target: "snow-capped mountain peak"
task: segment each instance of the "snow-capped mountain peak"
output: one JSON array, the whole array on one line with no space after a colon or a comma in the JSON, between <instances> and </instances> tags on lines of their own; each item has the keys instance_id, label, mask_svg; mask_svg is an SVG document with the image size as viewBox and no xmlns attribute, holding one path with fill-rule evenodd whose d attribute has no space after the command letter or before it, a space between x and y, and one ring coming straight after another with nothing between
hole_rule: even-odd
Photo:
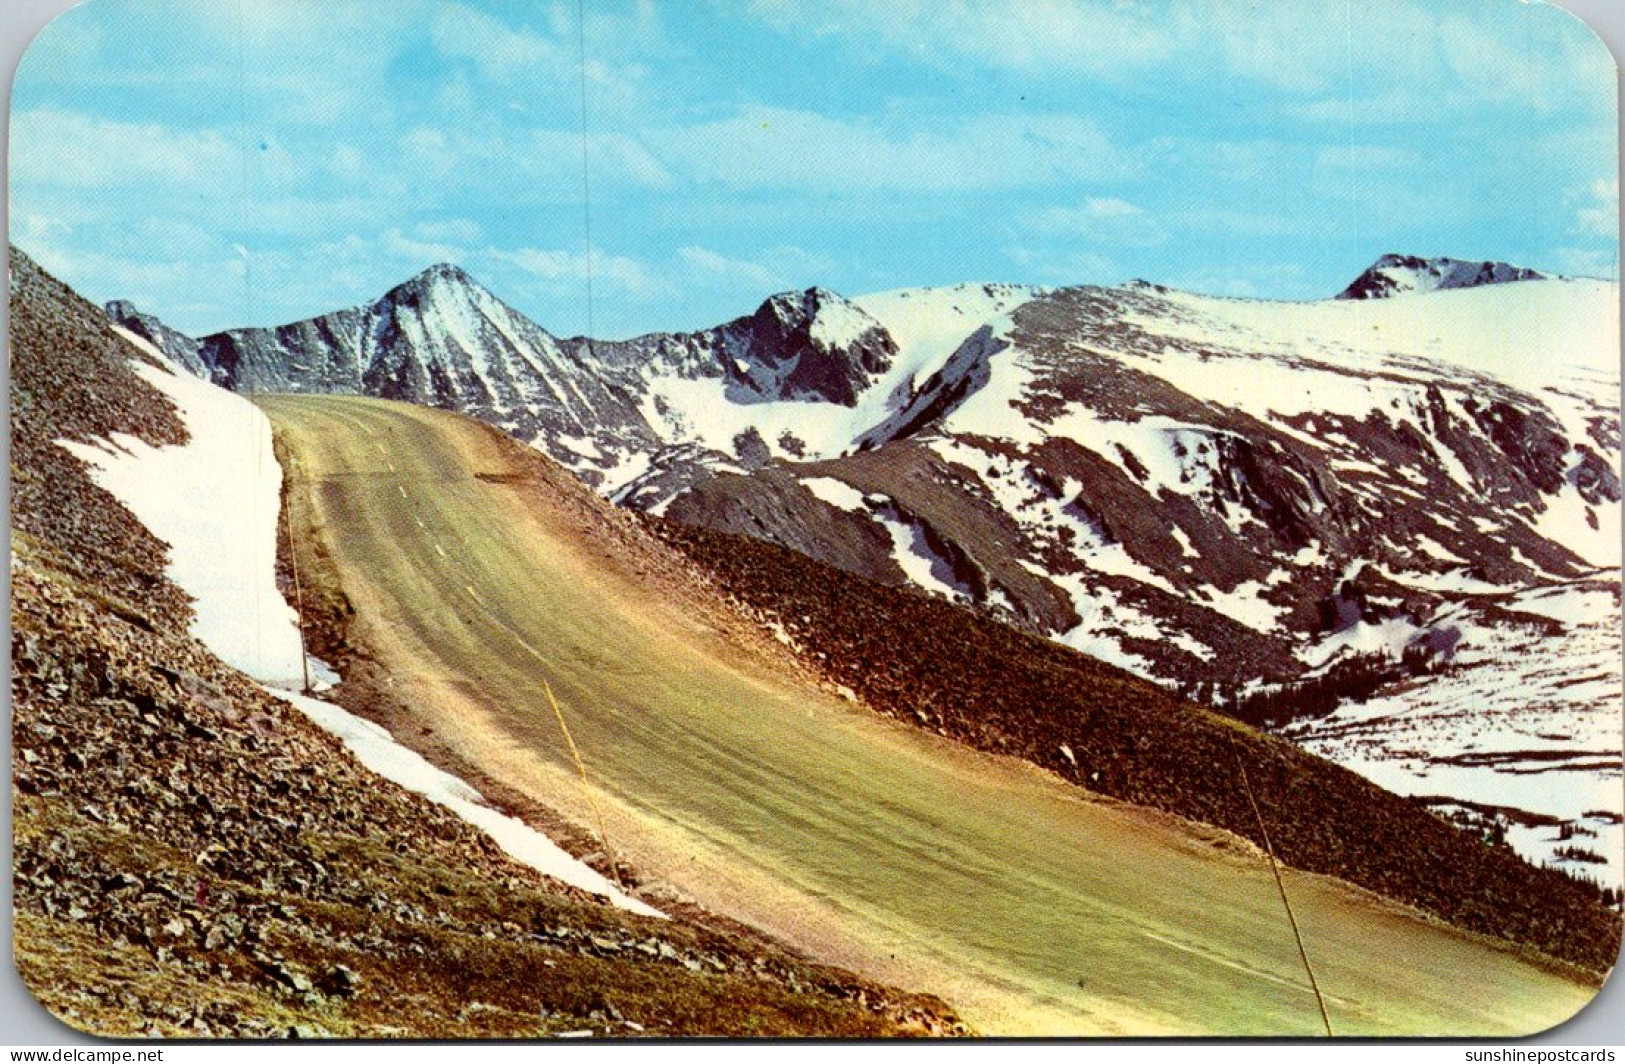
<instances>
[{"instance_id":1,"label":"snow-capped mountain peak","mask_svg":"<svg viewBox=\"0 0 1625 1064\"><path fill-rule=\"evenodd\" d=\"M752 316L723 325L717 332L731 397L738 401L827 401L851 408L876 376L890 367L897 345L883 327L854 303L827 289L815 287L799 292L785 292L767 298Z\"/></svg>"},{"instance_id":2,"label":"snow-capped mountain peak","mask_svg":"<svg viewBox=\"0 0 1625 1064\"><path fill-rule=\"evenodd\" d=\"M477 282L460 266L445 261L428 267L407 283L444 284L479 287Z\"/></svg>"},{"instance_id":3,"label":"snow-capped mountain peak","mask_svg":"<svg viewBox=\"0 0 1625 1064\"><path fill-rule=\"evenodd\" d=\"M1428 258L1395 254L1389 254L1381 257L1336 298L1343 300L1379 299L1406 293L1419 293L1543 279L1551 276L1535 270L1502 262L1460 260L1446 257Z\"/></svg>"},{"instance_id":4,"label":"snow-capped mountain peak","mask_svg":"<svg viewBox=\"0 0 1625 1064\"><path fill-rule=\"evenodd\" d=\"M426 269L391 289L380 301L411 305L433 302L461 301L501 305L500 301L461 267L448 263L440 263ZM510 314L516 313L503 306Z\"/></svg>"}]
</instances>

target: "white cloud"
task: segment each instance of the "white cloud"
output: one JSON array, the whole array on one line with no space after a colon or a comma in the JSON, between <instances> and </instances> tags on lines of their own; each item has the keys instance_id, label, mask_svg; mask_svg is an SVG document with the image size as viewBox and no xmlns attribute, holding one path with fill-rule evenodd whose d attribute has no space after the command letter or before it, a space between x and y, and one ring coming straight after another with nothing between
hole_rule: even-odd
<instances>
[{"instance_id":1,"label":"white cloud","mask_svg":"<svg viewBox=\"0 0 1625 1064\"><path fill-rule=\"evenodd\" d=\"M1613 280L1618 279L1619 271L1618 253L1614 248L1601 249L1593 248L1561 247L1553 250L1552 259L1559 273L1571 276L1593 277Z\"/></svg>"},{"instance_id":2,"label":"white cloud","mask_svg":"<svg viewBox=\"0 0 1625 1064\"><path fill-rule=\"evenodd\" d=\"M1284 108L1284 114L1313 123L1337 122L1352 125L1408 125L1438 123L1461 113L1472 105L1473 97L1466 92L1445 90L1420 92L1413 86L1369 95L1332 95Z\"/></svg>"},{"instance_id":3,"label":"white cloud","mask_svg":"<svg viewBox=\"0 0 1625 1064\"><path fill-rule=\"evenodd\" d=\"M1444 60L1455 80L1481 100L1502 103L1514 102L1546 114L1590 100L1595 107L1611 109L1615 101L1615 64L1606 46L1589 30L1581 29L1578 21L1561 11L1529 5L1521 33L1499 32L1485 20L1457 17L1440 20L1437 31Z\"/></svg>"},{"instance_id":4,"label":"white cloud","mask_svg":"<svg viewBox=\"0 0 1625 1064\"><path fill-rule=\"evenodd\" d=\"M425 266L443 262L458 263L463 261L467 253L464 247L451 244L418 240L405 235L397 228L391 228L382 235L381 242L385 250L399 258L420 262Z\"/></svg>"},{"instance_id":5,"label":"white cloud","mask_svg":"<svg viewBox=\"0 0 1625 1064\"><path fill-rule=\"evenodd\" d=\"M897 0L881 5L868 0L829 0L813 6L789 0L751 0L745 7L765 23L791 36L815 35L843 39L857 52L872 52L878 45L933 65L1003 70L1027 74L1071 74L1119 82L1150 71L1181 81L1236 79L1294 92L1317 91L1342 82L1352 69L1376 69L1424 77L1433 66L1432 37L1437 16L1405 0L1389 0L1377 10L1308 3L1259 3L1242 0L1184 0L1179 4L1143 4L1114 0Z\"/></svg>"},{"instance_id":6,"label":"white cloud","mask_svg":"<svg viewBox=\"0 0 1625 1064\"><path fill-rule=\"evenodd\" d=\"M1617 238L1619 223L1619 191L1618 178L1610 179L1598 179L1585 189L1571 191L1570 198L1580 204L1576 210L1576 222L1573 230L1575 234L1613 239Z\"/></svg>"},{"instance_id":7,"label":"white cloud","mask_svg":"<svg viewBox=\"0 0 1625 1064\"><path fill-rule=\"evenodd\" d=\"M13 114L11 162L13 180L20 184L64 185L79 188L111 188L153 184L202 193L229 191L240 195L240 176L250 160L250 147L216 130L178 130L155 123L122 122L44 106Z\"/></svg>"},{"instance_id":8,"label":"white cloud","mask_svg":"<svg viewBox=\"0 0 1625 1064\"><path fill-rule=\"evenodd\" d=\"M431 39L443 55L471 60L486 76L501 78L564 66L573 71L577 65L574 49L567 50L559 44L531 30L511 28L496 18L458 4L445 4L434 18Z\"/></svg>"},{"instance_id":9,"label":"white cloud","mask_svg":"<svg viewBox=\"0 0 1625 1064\"><path fill-rule=\"evenodd\" d=\"M1388 0L1380 4L1274 3L1238 3L1234 0L1199 0L1190 7L1197 34L1186 41L1182 58L1197 75L1224 74L1294 95L1311 94L1370 84L1400 83L1413 100L1426 100L1434 90L1438 71L1435 41L1438 19L1437 5ZM1206 55L1209 46L1218 52L1211 60Z\"/></svg>"},{"instance_id":10,"label":"white cloud","mask_svg":"<svg viewBox=\"0 0 1625 1064\"><path fill-rule=\"evenodd\" d=\"M480 240L483 231L479 224L467 218L446 218L434 220L419 221L412 226L412 232L415 237L428 241L454 241L461 245L468 245Z\"/></svg>"},{"instance_id":11,"label":"white cloud","mask_svg":"<svg viewBox=\"0 0 1625 1064\"><path fill-rule=\"evenodd\" d=\"M14 230L11 240L15 243L21 243L30 247L48 242L54 235L70 235L73 231L73 227L69 222L42 214L32 212L13 216L11 220Z\"/></svg>"},{"instance_id":12,"label":"white cloud","mask_svg":"<svg viewBox=\"0 0 1625 1064\"><path fill-rule=\"evenodd\" d=\"M848 38L861 46L881 44L924 60L945 63L966 59L980 65L1030 72L1075 68L1114 74L1141 70L1166 58L1182 36L1182 29L1164 8L1135 7L1113 0L1025 0L1015 3L962 0L894 0L880 5L867 0L827 0L814 6L792 0L751 0L746 8L764 22L788 34Z\"/></svg>"},{"instance_id":13,"label":"white cloud","mask_svg":"<svg viewBox=\"0 0 1625 1064\"><path fill-rule=\"evenodd\" d=\"M1142 208L1121 199L1108 197L1106 198L1092 198L1087 200L1083 208L1088 216L1096 218L1118 218L1139 216L1145 213Z\"/></svg>"},{"instance_id":14,"label":"white cloud","mask_svg":"<svg viewBox=\"0 0 1625 1064\"><path fill-rule=\"evenodd\" d=\"M1180 0L1179 4L1105 0L823 0L815 5L789 0L745 0L742 10L786 36L836 39L861 63L874 64L896 55L956 74L989 70L1031 75L1072 76L1124 85L1149 75L1167 83L1216 90L1254 86L1321 99L1308 104L1319 117L1427 115L1466 96L1481 104L1516 100L1548 111L1579 90L1610 97L1612 62L1590 32L1576 30L1567 16L1537 4L1489 3L1450 5L1432 0L1385 0L1381 3L1260 2L1256 0ZM1470 15L1442 16L1463 6L1478 9Z\"/></svg>"},{"instance_id":15,"label":"white cloud","mask_svg":"<svg viewBox=\"0 0 1625 1064\"><path fill-rule=\"evenodd\" d=\"M1279 171L1284 161L1291 158L1291 149L1281 142L1269 140L1240 141L1184 142L1179 145L1179 165L1193 169L1199 168L1222 180L1240 184L1251 184Z\"/></svg>"},{"instance_id":16,"label":"white cloud","mask_svg":"<svg viewBox=\"0 0 1625 1064\"><path fill-rule=\"evenodd\" d=\"M1181 229L1248 237L1277 236L1294 232L1297 227L1289 214L1219 208L1215 209L1201 208L1177 213L1174 217Z\"/></svg>"},{"instance_id":17,"label":"white cloud","mask_svg":"<svg viewBox=\"0 0 1625 1064\"><path fill-rule=\"evenodd\" d=\"M966 191L1043 185L1059 181L1108 179L1125 175L1135 168L1091 119L1071 115L1013 114L975 117L943 129L889 129L873 121L837 118L809 111L750 106L729 117L698 125L665 130L649 137L664 159L696 181L739 187L798 188L843 191Z\"/></svg>"},{"instance_id":18,"label":"white cloud","mask_svg":"<svg viewBox=\"0 0 1625 1064\"><path fill-rule=\"evenodd\" d=\"M490 258L511 264L535 278L549 282L568 281L585 283L589 275L587 255L581 251L524 247L510 250L490 249L487 253ZM591 276L594 284L607 292L619 291L642 298L652 297L669 289L644 263L629 257L608 254L595 249L591 257Z\"/></svg>"},{"instance_id":19,"label":"white cloud","mask_svg":"<svg viewBox=\"0 0 1625 1064\"><path fill-rule=\"evenodd\" d=\"M165 49L196 64L192 75L198 84L241 95L248 120L272 128L342 124L364 112L375 125L387 121L393 102L385 88L390 61L437 7L435 0L390 0L387 17L381 17L377 5L326 0L278 0L274 2L200 3L195 0L141 0L142 18L136 25L157 26L172 37Z\"/></svg>"},{"instance_id":20,"label":"white cloud","mask_svg":"<svg viewBox=\"0 0 1625 1064\"><path fill-rule=\"evenodd\" d=\"M363 179L368 172L369 163L365 155L350 144L337 144L329 155L328 166L332 174L342 181L351 182Z\"/></svg>"},{"instance_id":21,"label":"white cloud","mask_svg":"<svg viewBox=\"0 0 1625 1064\"><path fill-rule=\"evenodd\" d=\"M1238 263L1230 268L1209 268L1189 271L1166 278L1162 282L1178 290L1238 298L1291 298L1293 293L1300 293L1306 279L1305 271L1298 264Z\"/></svg>"},{"instance_id":22,"label":"white cloud","mask_svg":"<svg viewBox=\"0 0 1625 1064\"><path fill-rule=\"evenodd\" d=\"M404 168L433 181L442 194L483 195L497 201L516 202L580 199L583 142L579 130L536 128L516 130L490 125L475 128L439 128L419 125L399 138ZM660 188L670 183L671 175L646 147L629 134L603 132L591 134L586 145L595 186Z\"/></svg>"},{"instance_id":23,"label":"white cloud","mask_svg":"<svg viewBox=\"0 0 1625 1064\"><path fill-rule=\"evenodd\" d=\"M1333 171L1350 171L1361 172L1393 170L1419 166L1423 160L1416 152L1382 145L1358 144L1324 148L1317 154L1315 165L1317 169Z\"/></svg>"},{"instance_id":24,"label":"white cloud","mask_svg":"<svg viewBox=\"0 0 1625 1064\"><path fill-rule=\"evenodd\" d=\"M25 248L47 270L75 287L79 293L96 304L118 298L129 299L146 310L162 309L170 324L183 329L214 317L223 306L242 307L246 298L247 263L228 248L211 256L186 256L173 259L137 258L70 249L48 244Z\"/></svg>"},{"instance_id":25,"label":"white cloud","mask_svg":"<svg viewBox=\"0 0 1625 1064\"><path fill-rule=\"evenodd\" d=\"M677 256L682 266L686 268L688 278L711 286L734 287L762 291L787 287L791 283L775 271L759 263L725 256L709 249L697 246L686 246L678 249Z\"/></svg>"},{"instance_id":26,"label":"white cloud","mask_svg":"<svg viewBox=\"0 0 1625 1064\"><path fill-rule=\"evenodd\" d=\"M659 48L659 19L645 6L630 12L592 12L586 21L586 57L583 65L574 9L558 3L540 14L546 21L545 29L515 25L461 4L442 4L433 16L429 38L438 52L448 58L467 61L487 83L504 86L515 94L505 105L513 114L528 115L543 101L554 114L575 113L584 76L586 80L590 118L628 115L641 98L648 72L643 65L623 58L634 42L640 52ZM477 96L465 82L453 82L443 91L442 104L454 107L466 100L463 110L473 112ZM509 12L521 13L532 10L524 5L510 5Z\"/></svg>"},{"instance_id":27,"label":"white cloud","mask_svg":"<svg viewBox=\"0 0 1625 1064\"><path fill-rule=\"evenodd\" d=\"M1066 285L1085 284L1112 284L1123 280L1121 268L1114 260L1097 252L1084 250L1056 249L1049 247L1035 248L1022 245L1011 245L1000 249L1004 256L1023 270L1023 277L1034 282Z\"/></svg>"},{"instance_id":28,"label":"white cloud","mask_svg":"<svg viewBox=\"0 0 1625 1064\"><path fill-rule=\"evenodd\" d=\"M1138 206L1119 198L1101 197L1087 199L1078 207L1051 207L1027 216L1022 220L1028 228L1048 234L1081 237L1100 244L1121 247L1153 247L1165 243L1169 236L1161 223Z\"/></svg>"}]
</instances>

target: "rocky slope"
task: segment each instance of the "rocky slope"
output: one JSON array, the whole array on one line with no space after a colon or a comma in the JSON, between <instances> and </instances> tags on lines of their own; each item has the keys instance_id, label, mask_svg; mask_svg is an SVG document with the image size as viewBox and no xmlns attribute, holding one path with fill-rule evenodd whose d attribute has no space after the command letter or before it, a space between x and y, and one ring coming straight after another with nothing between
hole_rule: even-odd
<instances>
[{"instance_id":1,"label":"rocky slope","mask_svg":"<svg viewBox=\"0 0 1625 1064\"><path fill-rule=\"evenodd\" d=\"M185 428L166 398L128 367L151 358L116 333L107 319L13 249L10 262L13 523L12 602L13 803L16 960L25 982L45 1006L72 1025L104 1036L227 1037L522 1037L556 1035L804 1035L858 1037L957 1032L959 1023L942 1003L897 992L801 959L758 937L699 912L659 921L606 906L511 859L486 835L440 807L365 770L337 740L186 636L192 607L166 575L167 545L153 537L58 441L105 446L111 438L168 447L184 442Z\"/></svg>"},{"instance_id":2,"label":"rocky slope","mask_svg":"<svg viewBox=\"0 0 1625 1064\"><path fill-rule=\"evenodd\" d=\"M892 291L848 301L818 289L770 298L756 314L708 331L613 342L553 341L546 364L574 407L531 389L494 405L459 387L391 392L365 373L309 378L310 367L360 364L344 314L278 330L228 334L245 363L281 368L228 384L391 393L473 412L533 442L617 502L690 524L765 539L883 583L917 586L1238 712L1297 702L1347 704L1356 673L1361 697L1403 682L1412 695L1450 680L1460 691L1519 690L1529 653L1500 658L1494 648L1539 645L1600 685L1547 692L1520 712L1435 714L1428 747L1406 777L1376 767L1374 749L1400 756L1413 723L1383 713L1358 764L1411 794L1472 801L1537 772L1545 784L1494 814L1500 828L1540 821L1548 838L1513 832L1530 859L1568 861L1566 831L1599 831L1609 879L1617 879L1620 777L1618 610L1620 519L1617 286L1499 264L1384 256L1339 300L1288 304L1197 296L1146 284L1048 289L993 285ZM497 342L449 312L408 314L412 329L379 327L372 362L396 360L423 380ZM480 305L489 319L513 315L458 272L439 268L408 284L437 291L418 305ZM1557 617L1505 606L1579 583L1597 590ZM361 317L399 321L408 301L393 294ZM441 337L438 347L397 337L403 330ZM1454 779L1462 758L1478 775Z\"/></svg>"}]
</instances>

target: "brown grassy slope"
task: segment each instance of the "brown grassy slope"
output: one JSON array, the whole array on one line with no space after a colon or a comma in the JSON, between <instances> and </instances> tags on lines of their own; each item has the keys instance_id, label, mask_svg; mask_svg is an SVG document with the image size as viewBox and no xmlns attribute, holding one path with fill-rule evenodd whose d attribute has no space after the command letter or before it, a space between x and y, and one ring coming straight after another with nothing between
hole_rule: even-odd
<instances>
[{"instance_id":1,"label":"brown grassy slope","mask_svg":"<svg viewBox=\"0 0 1625 1064\"><path fill-rule=\"evenodd\" d=\"M1614 964L1620 948L1620 917L1563 875L1530 866L1505 847L1493 847L1436 819L1424 809L1320 758L1176 697L1124 671L921 594L879 585L761 541L648 518L651 528L709 572L724 593L763 620L783 625L806 662L878 711L984 749L1024 758L1094 791L1216 825L1258 842L1262 837L1240 781L1244 766L1279 857L1299 869L1330 874L1422 909L1462 928L1519 943L1601 974Z\"/></svg>"},{"instance_id":2,"label":"brown grassy slope","mask_svg":"<svg viewBox=\"0 0 1625 1064\"><path fill-rule=\"evenodd\" d=\"M603 1035L750 1035L874 1037L959 1031L948 1007L802 960L758 939L686 920L655 921L612 909L509 860L487 837L440 808L363 770L332 738L187 638L187 598L162 575L166 549L52 441L124 432L173 443L185 435L171 408L124 365L136 352L106 330L97 311L14 252L12 291L14 558L11 568L15 953L24 981L45 1006L74 1026L102 1035L518 1037L587 1030Z\"/></svg>"}]
</instances>

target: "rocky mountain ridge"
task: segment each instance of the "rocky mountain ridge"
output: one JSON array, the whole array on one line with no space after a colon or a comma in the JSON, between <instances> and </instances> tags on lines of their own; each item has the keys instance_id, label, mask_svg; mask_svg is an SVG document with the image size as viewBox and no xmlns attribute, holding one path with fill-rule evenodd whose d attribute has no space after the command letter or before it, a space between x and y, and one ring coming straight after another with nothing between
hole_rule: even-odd
<instances>
[{"instance_id":1,"label":"rocky mountain ridge","mask_svg":"<svg viewBox=\"0 0 1625 1064\"><path fill-rule=\"evenodd\" d=\"M457 409L493 422L549 453L617 502L687 522L767 538L886 582L912 582L1175 683L1287 681L1343 650L1324 641L1403 613L1415 619L1448 599L1450 583L1516 587L1617 565L1619 425L1607 372L1589 366L1536 383L1472 363L1481 340L1463 314L1511 324L1504 300L1483 295L1517 276L1527 313L1593 314L1613 289L1492 266L1462 281L1455 260L1413 260L1466 287L1472 305L1378 303L1358 315L1329 304L1267 304L1192 296L1141 283L1120 288L908 290L850 301L818 288L770 297L751 315L709 330L620 341L558 340L504 305L455 266L434 267L367 306L271 330L238 330L187 343L126 304L111 309L129 327L233 389L362 393ZM1413 262L1388 255L1372 271Z\"/></svg>"},{"instance_id":2,"label":"rocky mountain ridge","mask_svg":"<svg viewBox=\"0 0 1625 1064\"><path fill-rule=\"evenodd\" d=\"M622 342L556 337L506 305L457 267L441 263L415 276L372 303L269 329L237 329L192 339L122 300L106 307L115 321L153 343L180 366L233 391L363 394L453 409L485 419L565 460L590 481L613 482L620 464L668 446L660 418L643 409L651 376L716 383L736 406L785 401L853 406L873 377L887 368L897 348L879 324L838 295L819 288L771 296L754 313L711 329L685 334L654 334Z\"/></svg>"}]
</instances>

